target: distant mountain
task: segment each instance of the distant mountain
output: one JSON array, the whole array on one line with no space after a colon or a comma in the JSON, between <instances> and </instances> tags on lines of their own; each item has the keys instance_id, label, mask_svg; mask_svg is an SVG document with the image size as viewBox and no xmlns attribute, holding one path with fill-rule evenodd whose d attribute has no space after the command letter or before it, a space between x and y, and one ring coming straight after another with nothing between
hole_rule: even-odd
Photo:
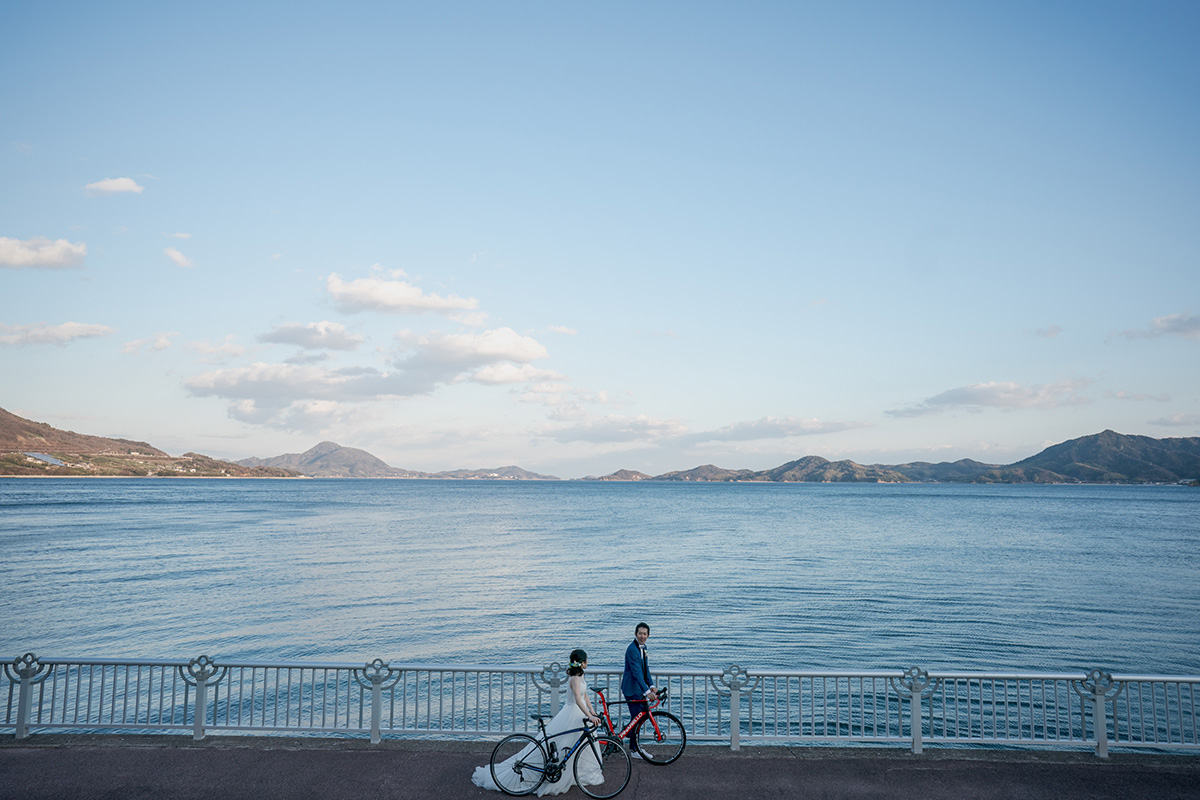
<instances>
[{"instance_id":1,"label":"distant mountain","mask_svg":"<svg viewBox=\"0 0 1200 800\"><path fill-rule=\"evenodd\" d=\"M25 419L0 408L0 452L58 452L75 455L90 454L117 454L124 455L135 454L159 456L168 456L165 452L153 447L145 442L80 434L55 428L47 424Z\"/></svg>"},{"instance_id":2,"label":"distant mountain","mask_svg":"<svg viewBox=\"0 0 1200 800\"><path fill-rule=\"evenodd\" d=\"M872 465L880 469L892 470L901 474L913 481L924 482L972 482L990 470L999 469L998 465L987 464L969 459L962 459L958 461L934 463L924 462L915 462L892 466L880 465Z\"/></svg>"},{"instance_id":3,"label":"distant mountain","mask_svg":"<svg viewBox=\"0 0 1200 800\"><path fill-rule=\"evenodd\" d=\"M1099 434L1082 437L1049 447L1036 455L1010 465L993 465L967 459L942 463L915 462L897 465L861 465L849 460L832 462L817 456L809 456L763 471L733 470L707 465L684 471L669 472L649 479L681 481L856 482L965 482L988 483L1167 483L1188 482L1200 479L1200 437L1159 439L1121 434L1107 430ZM616 475L623 473L641 474L622 469Z\"/></svg>"},{"instance_id":4,"label":"distant mountain","mask_svg":"<svg viewBox=\"0 0 1200 800\"><path fill-rule=\"evenodd\" d=\"M941 463L915 462L896 465L863 465L847 460L833 462L818 456L807 456L769 470L727 469L710 464L654 476L626 468L602 477L583 478L597 481L794 482L1155 483L1193 483L1200 479L1200 437L1156 439L1107 431L1050 446L1033 456L1009 465L993 465L967 459ZM191 452L175 458L143 441L80 434L28 420L0 408L0 475L60 476L289 477L406 478L473 480L560 480L555 476L538 474L515 466L430 473L394 468L368 452L325 441L303 453L228 462Z\"/></svg>"},{"instance_id":5,"label":"distant mountain","mask_svg":"<svg viewBox=\"0 0 1200 800\"><path fill-rule=\"evenodd\" d=\"M468 470L464 469L439 472L428 477L445 479L468 480L560 480L560 478L550 475L542 475L528 471L516 466L505 466L492 469L486 469Z\"/></svg>"},{"instance_id":6,"label":"distant mountain","mask_svg":"<svg viewBox=\"0 0 1200 800\"><path fill-rule=\"evenodd\" d=\"M851 461L832 462L817 456L808 456L765 471L723 469L712 465L706 465L689 470L670 472L654 477L652 480L725 482L738 481L773 482L894 482L899 483L910 482L907 477L888 468L866 467Z\"/></svg>"},{"instance_id":7,"label":"distant mountain","mask_svg":"<svg viewBox=\"0 0 1200 800\"><path fill-rule=\"evenodd\" d=\"M717 467L710 464L683 471L674 471L655 476L652 480L675 481L722 482L745 480L752 480L755 473L750 470L731 470Z\"/></svg>"},{"instance_id":8,"label":"distant mountain","mask_svg":"<svg viewBox=\"0 0 1200 800\"><path fill-rule=\"evenodd\" d=\"M817 456L809 456L773 469L755 473L755 480L779 482L869 482L906 483L911 481L906 476L890 468L882 467L867 467L848 460L832 462Z\"/></svg>"},{"instance_id":9,"label":"distant mountain","mask_svg":"<svg viewBox=\"0 0 1200 800\"><path fill-rule=\"evenodd\" d=\"M310 477L331 478L390 478L484 480L560 480L556 477L537 474L515 466L498 467L494 469L460 470L432 473L395 468L366 451L325 441L300 454L286 454L267 459L249 458L238 461L240 465L281 467L293 470Z\"/></svg>"},{"instance_id":10,"label":"distant mountain","mask_svg":"<svg viewBox=\"0 0 1200 800\"><path fill-rule=\"evenodd\" d=\"M364 450L339 445L333 442L325 441L300 454L286 454L266 459L252 458L243 459L235 463L247 466L263 466L290 469L309 477L334 478L429 478L430 474L394 468Z\"/></svg>"},{"instance_id":11,"label":"distant mountain","mask_svg":"<svg viewBox=\"0 0 1200 800\"><path fill-rule=\"evenodd\" d=\"M69 476L190 477L299 477L299 473L275 468L239 465L191 452L175 457L144 442L87 435L61 430L46 424L24 419L0 408L0 476Z\"/></svg>"},{"instance_id":12,"label":"distant mountain","mask_svg":"<svg viewBox=\"0 0 1200 800\"><path fill-rule=\"evenodd\" d=\"M1106 483L1176 482L1200 478L1200 437L1156 439L1143 436L1119 434L1109 429L1101 433L1067 441L1047 448L1036 455L984 475L985 480L994 475L996 480L1004 481L1009 474L1050 473L1060 476L1067 481Z\"/></svg>"},{"instance_id":13,"label":"distant mountain","mask_svg":"<svg viewBox=\"0 0 1200 800\"><path fill-rule=\"evenodd\" d=\"M653 477L644 473L632 470L622 469L608 475L599 477L593 476L588 476L581 479L588 481L632 481L653 480Z\"/></svg>"}]
</instances>

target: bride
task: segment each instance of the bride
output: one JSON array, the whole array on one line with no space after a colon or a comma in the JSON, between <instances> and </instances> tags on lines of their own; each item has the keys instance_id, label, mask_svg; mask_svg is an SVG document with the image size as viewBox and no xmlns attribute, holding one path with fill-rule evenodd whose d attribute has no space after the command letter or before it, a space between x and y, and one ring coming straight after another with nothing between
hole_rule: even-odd
<instances>
[{"instance_id":1,"label":"bride","mask_svg":"<svg viewBox=\"0 0 1200 800\"><path fill-rule=\"evenodd\" d=\"M584 673L588 662L587 653L580 648L571 652L568 673L568 696L559 712L546 725L547 741L556 743L560 753L568 750L578 739L578 733L560 736L554 735L568 731L576 731L581 728L585 719L593 725L598 725L600 720L593 710L586 692ZM537 795L565 793L574 783L574 762L577 758L582 759L580 766L580 780L589 786L603 781L600 766L590 748L582 745L564 765L560 779L554 782L545 782L537 789ZM476 768L472 776L472 782L480 787L491 790L500 790L493 779L489 765ZM505 764L525 754L521 753L503 763Z\"/></svg>"}]
</instances>

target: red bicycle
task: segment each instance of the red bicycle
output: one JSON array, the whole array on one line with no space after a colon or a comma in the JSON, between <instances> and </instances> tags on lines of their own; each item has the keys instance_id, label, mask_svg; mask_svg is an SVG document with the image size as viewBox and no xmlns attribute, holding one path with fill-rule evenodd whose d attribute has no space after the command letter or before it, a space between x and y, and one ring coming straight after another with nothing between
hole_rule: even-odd
<instances>
[{"instance_id":1,"label":"red bicycle","mask_svg":"<svg viewBox=\"0 0 1200 800\"><path fill-rule=\"evenodd\" d=\"M616 733L610 716L609 704L602 689L592 686L591 690L599 696L601 704L601 718L609 733L619 739L629 738L633 746L646 762L655 765L667 765L678 759L686 746L686 732L681 721L675 715L663 710L656 710L665 702L667 693L665 689L658 693L658 700L632 718L620 733ZM630 701L615 701L614 704L626 704Z\"/></svg>"}]
</instances>

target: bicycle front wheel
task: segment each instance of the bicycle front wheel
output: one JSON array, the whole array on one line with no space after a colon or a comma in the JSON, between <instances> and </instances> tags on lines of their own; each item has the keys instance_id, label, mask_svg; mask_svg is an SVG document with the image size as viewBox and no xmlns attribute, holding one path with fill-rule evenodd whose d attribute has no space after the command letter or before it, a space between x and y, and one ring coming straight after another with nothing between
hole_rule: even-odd
<instances>
[{"instance_id":1,"label":"bicycle front wheel","mask_svg":"<svg viewBox=\"0 0 1200 800\"><path fill-rule=\"evenodd\" d=\"M586 795L595 798L610 798L621 792L628 783L631 773L631 760L627 749L620 740L608 734L596 734L592 741L582 743L575 758L574 771L575 782Z\"/></svg>"},{"instance_id":2,"label":"bicycle front wheel","mask_svg":"<svg viewBox=\"0 0 1200 800\"><path fill-rule=\"evenodd\" d=\"M544 780L546 775L546 755L540 743L532 737L525 734L512 734L499 742L494 749L489 764L493 780L499 789L507 795L521 796L529 794L536 790Z\"/></svg>"},{"instance_id":3,"label":"bicycle front wheel","mask_svg":"<svg viewBox=\"0 0 1200 800\"><path fill-rule=\"evenodd\" d=\"M634 743L637 750L648 763L655 765L667 765L679 758L686 744L686 733L680 720L668 711L653 712L654 723L646 716L634 731ZM657 722L657 732L654 726Z\"/></svg>"}]
</instances>

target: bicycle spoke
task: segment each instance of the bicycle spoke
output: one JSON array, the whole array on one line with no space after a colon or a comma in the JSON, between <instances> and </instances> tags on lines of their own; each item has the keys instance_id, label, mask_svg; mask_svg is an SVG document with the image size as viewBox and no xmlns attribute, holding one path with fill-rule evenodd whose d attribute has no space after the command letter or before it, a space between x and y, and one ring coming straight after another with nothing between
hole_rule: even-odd
<instances>
[{"instance_id":1,"label":"bicycle spoke","mask_svg":"<svg viewBox=\"0 0 1200 800\"><path fill-rule=\"evenodd\" d=\"M545 778L546 761L545 754L540 744L530 736L523 734L514 734L507 737L497 744L491 756L490 767L493 780L503 793L520 796L535 791Z\"/></svg>"},{"instance_id":2,"label":"bicycle spoke","mask_svg":"<svg viewBox=\"0 0 1200 800\"><path fill-rule=\"evenodd\" d=\"M653 723L648 717L640 723L635 733L636 748L648 763L659 765L670 764L680 756L686 744L686 734L680 720L668 711L655 712ZM654 724L657 723L657 732Z\"/></svg>"},{"instance_id":3,"label":"bicycle spoke","mask_svg":"<svg viewBox=\"0 0 1200 800\"><path fill-rule=\"evenodd\" d=\"M620 741L606 734L595 735L594 742L583 744L577 754L574 767L575 780L584 793L594 798L611 798L624 789L629 780L632 769L628 752Z\"/></svg>"}]
</instances>

